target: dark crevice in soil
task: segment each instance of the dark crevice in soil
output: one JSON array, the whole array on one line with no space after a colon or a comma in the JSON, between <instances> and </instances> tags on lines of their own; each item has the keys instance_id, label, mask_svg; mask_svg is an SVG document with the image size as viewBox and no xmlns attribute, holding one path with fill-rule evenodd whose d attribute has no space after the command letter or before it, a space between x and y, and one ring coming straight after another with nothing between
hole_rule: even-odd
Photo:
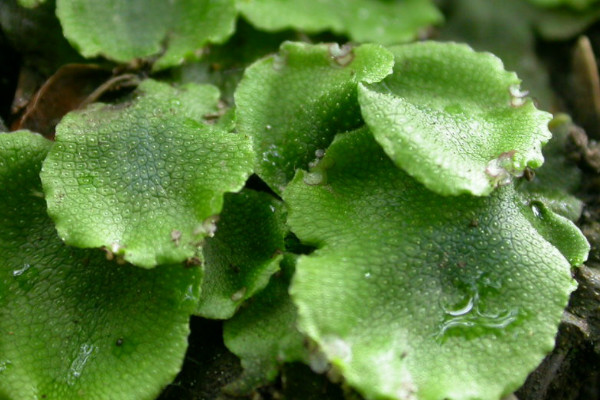
<instances>
[{"instance_id":1,"label":"dark crevice in soil","mask_svg":"<svg viewBox=\"0 0 600 400\"><path fill-rule=\"evenodd\" d=\"M9 44L2 30L0 30L0 58L2 61L0 64L0 118L7 126L10 122L11 106L14 96L17 84L19 72L21 64L21 57Z\"/></svg>"},{"instance_id":2,"label":"dark crevice in soil","mask_svg":"<svg viewBox=\"0 0 600 400\"><path fill-rule=\"evenodd\" d=\"M192 317L190 321L191 331L189 338L189 345L183 367L172 384L166 387L157 400L225 400L234 399L221 393L221 388L238 376L242 370L239 359L224 347L222 333L222 321L209 320L196 317Z\"/></svg>"}]
</instances>

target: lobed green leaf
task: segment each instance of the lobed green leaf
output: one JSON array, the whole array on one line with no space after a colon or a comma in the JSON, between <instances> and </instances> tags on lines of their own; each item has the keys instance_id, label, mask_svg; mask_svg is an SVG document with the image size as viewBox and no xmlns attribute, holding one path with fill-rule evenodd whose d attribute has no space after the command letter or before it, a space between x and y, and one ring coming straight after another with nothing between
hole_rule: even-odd
<instances>
[{"instance_id":1,"label":"lobed green leaf","mask_svg":"<svg viewBox=\"0 0 600 400\"><path fill-rule=\"evenodd\" d=\"M65 246L56 234L53 222L48 218L38 173L52 143L38 135L22 132L0 135L0 247L3 256L0 262L0 397L4 399L91 399L153 399L179 370L186 350L189 318L198 301L201 273L199 268L185 268L180 265L163 266L151 271L107 261L102 251L77 249Z\"/></svg>"},{"instance_id":2,"label":"lobed green leaf","mask_svg":"<svg viewBox=\"0 0 600 400\"><path fill-rule=\"evenodd\" d=\"M506 72L500 60L489 53L477 53L467 46L451 43L423 42L391 48L395 56L394 73L379 83L359 85L359 100L363 116L375 137L392 160L432 191L446 195L469 193L476 195L489 195L496 186L508 183L512 176L521 174L526 167L537 168L544 162L540 147L552 137L547 127L552 115L536 109L531 100L526 99L519 88L520 81L514 73Z\"/></svg>"},{"instance_id":3,"label":"lobed green leaf","mask_svg":"<svg viewBox=\"0 0 600 400\"><path fill-rule=\"evenodd\" d=\"M206 318L226 319L232 317L239 305L266 286L272 274L278 271L284 248L284 236L287 231L284 223L283 204L268 194L245 189L240 193L226 195L223 210L219 218L215 236L207 239L202 249L205 269L202 293L197 314Z\"/></svg>"},{"instance_id":4,"label":"lobed green leaf","mask_svg":"<svg viewBox=\"0 0 600 400\"><path fill-rule=\"evenodd\" d=\"M234 0L184 0L180 1L158 0L107 0L100 2L93 0L57 0L57 14L63 27L64 34L85 57L103 56L115 61L126 63L138 58L159 57L154 66L154 70L167 68L179 64L209 43L219 43L224 41L233 33L236 14Z\"/></svg>"},{"instance_id":5,"label":"lobed green leaf","mask_svg":"<svg viewBox=\"0 0 600 400\"><path fill-rule=\"evenodd\" d=\"M272 31L277 31L290 28L307 32L317 32L329 30L339 34L345 34L354 41L361 42L375 42L386 44L410 41L416 39L420 32L431 25L441 23L443 16L430 0L381 1L377 0L305 0L301 2L290 0L237 0L237 8L252 24L261 29Z\"/></svg>"},{"instance_id":6,"label":"lobed green leaf","mask_svg":"<svg viewBox=\"0 0 600 400\"><path fill-rule=\"evenodd\" d=\"M517 184L517 188L532 201L542 202L556 213L575 222L580 218L583 208L583 202L574 196L581 183L582 172L565 154L569 136L569 131L574 126L567 115L558 115L551 121L550 126L553 136L543 150L546 161L543 166L535 171L535 175L531 181L522 181Z\"/></svg>"},{"instance_id":7,"label":"lobed green leaf","mask_svg":"<svg viewBox=\"0 0 600 400\"><path fill-rule=\"evenodd\" d=\"M296 168L304 168L328 146L336 133L354 129L363 124L356 98L356 84L361 81L377 82L390 73L393 65L393 58L389 51L378 45L364 45L356 47L348 45L329 44L311 45L302 43L284 42L278 54L258 61L246 70L235 94L238 131L253 137L256 156L256 172L276 193L281 193L288 181L292 179Z\"/></svg>"},{"instance_id":8,"label":"lobed green leaf","mask_svg":"<svg viewBox=\"0 0 600 400\"><path fill-rule=\"evenodd\" d=\"M211 86L189 85L179 90L152 80L140 85L141 94L130 102L117 105L98 104L66 115L57 127L56 142L44 163L41 176L50 214L61 237L68 244L80 247L102 247L136 265L148 268L160 264L176 263L196 256L204 238L213 234L215 216L221 211L224 193L240 190L251 171L252 154L249 139L242 135L228 133L218 128L199 122L205 112L216 108L216 89Z\"/></svg>"},{"instance_id":9,"label":"lobed green leaf","mask_svg":"<svg viewBox=\"0 0 600 400\"><path fill-rule=\"evenodd\" d=\"M297 310L288 293L288 287L294 272L295 256L287 254L281 264L281 272L273 276L268 286L255 297L231 319L224 323L224 340L227 347L240 358L244 369L242 376L225 387L226 391L239 395L247 394L258 387L272 382L276 377L282 364L286 362L304 361L308 362L310 357L304 343L306 338L296 328L297 318Z\"/></svg>"},{"instance_id":10,"label":"lobed green leaf","mask_svg":"<svg viewBox=\"0 0 600 400\"><path fill-rule=\"evenodd\" d=\"M574 234L576 228L564 218L559 225L544 217L532 225L536 211L510 186L500 188L488 197L461 196L445 197L431 192L392 163L367 130L363 129L341 135L330 147L321 163L314 170L327 178L320 184L315 185L301 170L283 193L289 208L289 224L302 241L319 247L312 255L299 257L290 293L299 310L299 327L315 341L348 382L369 399L497 399L514 391L553 347L555 334L570 293L575 288L568 261L547 237L549 232L556 236ZM577 263L586 258L589 247L579 231L577 246L569 249L568 258Z\"/></svg>"}]
</instances>

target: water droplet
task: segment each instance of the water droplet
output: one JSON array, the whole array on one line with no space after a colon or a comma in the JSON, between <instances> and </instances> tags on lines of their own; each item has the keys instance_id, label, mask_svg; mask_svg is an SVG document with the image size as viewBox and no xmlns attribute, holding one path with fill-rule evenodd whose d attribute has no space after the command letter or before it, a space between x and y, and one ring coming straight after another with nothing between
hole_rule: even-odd
<instances>
[{"instance_id":1,"label":"water droplet","mask_svg":"<svg viewBox=\"0 0 600 400\"><path fill-rule=\"evenodd\" d=\"M465 315L472 311L474 304L474 302L475 296L468 296L464 302L463 303L465 304L458 304L453 307L449 308L445 310L445 313L451 316L460 316Z\"/></svg>"},{"instance_id":2,"label":"water droplet","mask_svg":"<svg viewBox=\"0 0 600 400\"><path fill-rule=\"evenodd\" d=\"M535 203L531 203L530 207L535 217L540 218L544 217L543 216L541 208L540 209L539 204Z\"/></svg>"},{"instance_id":3,"label":"water droplet","mask_svg":"<svg viewBox=\"0 0 600 400\"><path fill-rule=\"evenodd\" d=\"M198 295L194 287L194 285L189 285L186 289L184 296L184 301L190 301L197 302L198 300Z\"/></svg>"},{"instance_id":4,"label":"water droplet","mask_svg":"<svg viewBox=\"0 0 600 400\"><path fill-rule=\"evenodd\" d=\"M67 381L68 384L73 385L76 379L80 377L88 361L97 347L91 344L83 344L80 348L77 356L71 364L69 374Z\"/></svg>"},{"instance_id":5,"label":"water droplet","mask_svg":"<svg viewBox=\"0 0 600 400\"><path fill-rule=\"evenodd\" d=\"M270 145L268 150L262 153L262 161L271 165L276 166L278 162L282 159L282 157L278 150L277 146L273 144L274 145Z\"/></svg>"},{"instance_id":6,"label":"water droplet","mask_svg":"<svg viewBox=\"0 0 600 400\"><path fill-rule=\"evenodd\" d=\"M371 277L371 273L369 272L368 272L364 274L364 277L368 279L372 278Z\"/></svg>"},{"instance_id":7,"label":"water droplet","mask_svg":"<svg viewBox=\"0 0 600 400\"><path fill-rule=\"evenodd\" d=\"M444 307L444 318L439 328L436 338L443 341L447 336L454 335L463 335L468 338L497 331L505 328L517 320L518 310L514 308L492 312L486 311L478 292L475 291L466 295L464 299L450 307Z\"/></svg>"},{"instance_id":8,"label":"water droplet","mask_svg":"<svg viewBox=\"0 0 600 400\"><path fill-rule=\"evenodd\" d=\"M9 360L0 360L0 373L2 373L8 369L12 366L12 362Z\"/></svg>"},{"instance_id":9,"label":"water droplet","mask_svg":"<svg viewBox=\"0 0 600 400\"><path fill-rule=\"evenodd\" d=\"M25 272L31 268L31 265L29 264L24 264L22 268L13 270L13 276L15 277L23 275Z\"/></svg>"}]
</instances>

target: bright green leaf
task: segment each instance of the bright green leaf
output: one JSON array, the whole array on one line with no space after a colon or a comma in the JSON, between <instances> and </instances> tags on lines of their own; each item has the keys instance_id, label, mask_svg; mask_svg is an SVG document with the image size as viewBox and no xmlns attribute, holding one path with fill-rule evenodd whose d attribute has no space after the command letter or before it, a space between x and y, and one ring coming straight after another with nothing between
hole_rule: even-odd
<instances>
[{"instance_id":1,"label":"bright green leaf","mask_svg":"<svg viewBox=\"0 0 600 400\"><path fill-rule=\"evenodd\" d=\"M552 136L546 127L552 115L536 109L531 100L525 98L519 88L520 81L515 74L505 71L500 60L489 53L477 53L467 46L451 43L424 42L393 47L396 62L393 74L381 82L370 85L359 85L359 100L364 118L377 140L396 164L433 191L444 195L467 193L488 196L496 186L508 183L512 176L521 174L526 167L539 167L543 162L541 147Z\"/></svg>"},{"instance_id":2,"label":"bright green leaf","mask_svg":"<svg viewBox=\"0 0 600 400\"><path fill-rule=\"evenodd\" d=\"M212 104L193 103L214 96L214 87L190 85L180 90L149 80L140 87L141 95L131 102L117 105L96 104L86 109L68 114L57 127L56 143L48 155L41 174L50 214L55 221L59 234L67 244L82 247L102 247L134 264L145 267L178 262L195 256L202 240L214 230L214 216L221 211L224 193L239 190L251 172L252 154L249 139L245 136L226 132L198 121L206 110L216 107Z\"/></svg>"},{"instance_id":3,"label":"bright green leaf","mask_svg":"<svg viewBox=\"0 0 600 400\"><path fill-rule=\"evenodd\" d=\"M244 371L241 377L227 386L225 390L237 394L246 394L258 387L269 383L275 379L283 362L308 361L309 355L304 343L304 336L296 329L297 311L289 296L288 291L289 282L294 272L295 256L287 255L282 262L282 269L280 273L272 277L269 284L263 291L259 293L231 319L225 322L224 329L224 340L227 347L241 359Z\"/></svg>"},{"instance_id":4,"label":"bright green leaf","mask_svg":"<svg viewBox=\"0 0 600 400\"><path fill-rule=\"evenodd\" d=\"M360 42L377 42L385 44L389 44L409 41L415 39L421 31L430 26L441 22L442 16L430 0L381 1L377 0L306 0L302 1L288 0L237 0L237 7L241 12L252 24L261 29L276 31L290 28L313 33L328 30L341 34L348 35L352 40Z\"/></svg>"},{"instance_id":5,"label":"bright green leaf","mask_svg":"<svg viewBox=\"0 0 600 400\"><path fill-rule=\"evenodd\" d=\"M571 264L577 266L583 264L586 260L590 249L590 245L577 227L572 221L554 212L541 201L537 201L533 200L528 202L534 214L527 214L528 219L531 223L544 238L558 249Z\"/></svg>"},{"instance_id":6,"label":"bright green leaf","mask_svg":"<svg viewBox=\"0 0 600 400\"><path fill-rule=\"evenodd\" d=\"M236 14L234 0L184 0L180 1L158 0L107 0L99 2L95 0L57 0L57 14L62 23L64 34L80 51L86 57L93 57L101 55L118 62L129 62L137 58L160 56L153 68L162 69L179 64L186 58L191 56L208 43L221 43L233 33Z\"/></svg>"},{"instance_id":7,"label":"bright green leaf","mask_svg":"<svg viewBox=\"0 0 600 400\"><path fill-rule=\"evenodd\" d=\"M553 136L543 150L545 161L544 165L535 171L535 176L531 182L521 180L517 186L530 200L543 202L556 213L573 221L578 220L581 215L584 203L573 195L580 187L582 172L573 162L568 160L565 148L569 139L569 131L573 126L569 117L565 115L559 115L553 119L550 125Z\"/></svg>"},{"instance_id":8,"label":"bright green leaf","mask_svg":"<svg viewBox=\"0 0 600 400\"><path fill-rule=\"evenodd\" d=\"M236 88L246 68L255 61L270 54L277 52L281 44L285 41L297 38L294 32L289 31L273 34L257 30L243 20L239 20L235 33L225 44L210 46L200 61L185 63L179 68L172 70L173 81L180 82L211 83L217 86L221 90L223 102L234 105L233 97Z\"/></svg>"},{"instance_id":9,"label":"bright green leaf","mask_svg":"<svg viewBox=\"0 0 600 400\"><path fill-rule=\"evenodd\" d=\"M171 381L180 368L187 345L189 317L196 307L201 275L200 269L173 265L147 270L109 262L101 251L70 248L65 246L57 236L52 221L48 218L38 175L42 161L51 145L45 138L27 132L0 135L0 251L2 255L0 262L0 398L17 400L30 399L66 400L73 399L154 399L164 385Z\"/></svg>"},{"instance_id":10,"label":"bright green leaf","mask_svg":"<svg viewBox=\"0 0 600 400\"><path fill-rule=\"evenodd\" d=\"M327 184L307 185L307 174L301 170L287 188L284 197L289 206L289 222L293 231L305 242L319 247L313 254L299 258L291 290L292 298L299 308L299 327L319 344L332 363L349 383L370 399L497 399L515 390L553 347L558 324L574 285L570 272L570 264L561 253L537 231L564 228L542 219L534 225L530 222L535 212L511 186L501 187L488 197L461 196L445 197L431 192L394 165L366 129L341 135L330 147L321 163ZM575 258L585 259L587 248L580 247Z\"/></svg>"},{"instance_id":11,"label":"bright green leaf","mask_svg":"<svg viewBox=\"0 0 600 400\"><path fill-rule=\"evenodd\" d=\"M357 47L333 44L312 45L301 43L286 42L281 47L279 54L260 60L247 69L235 95L237 109L238 131L253 136L256 154L257 174L279 194L294 174L296 168L305 167L327 147L336 133L357 128L362 122L356 96L356 85L358 81L377 82L390 73L393 65L393 58L390 52L378 45L364 45Z\"/></svg>"},{"instance_id":12,"label":"bright green leaf","mask_svg":"<svg viewBox=\"0 0 600 400\"><path fill-rule=\"evenodd\" d=\"M207 239L203 248L205 271L202 294L197 314L207 318L227 319L233 315L240 304L266 286L271 275L279 269L280 255L284 248L284 236L287 230L284 226L282 204L268 194L246 190L238 194L226 194L224 207L218 222L215 236Z\"/></svg>"}]
</instances>

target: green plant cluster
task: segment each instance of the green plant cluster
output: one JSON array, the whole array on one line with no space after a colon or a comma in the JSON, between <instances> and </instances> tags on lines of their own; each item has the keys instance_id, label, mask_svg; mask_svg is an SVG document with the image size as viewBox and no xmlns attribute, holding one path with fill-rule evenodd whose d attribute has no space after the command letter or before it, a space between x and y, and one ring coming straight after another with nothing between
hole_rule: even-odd
<instances>
[{"instance_id":1,"label":"green plant cluster","mask_svg":"<svg viewBox=\"0 0 600 400\"><path fill-rule=\"evenodd\" d=\"M152 75L124 97L69 112L58 124L54 142L25 129L0 136L0 399L153 399L178 374L186 349L191 315L224 320L224 344L240 358L245 372L223 389L242 396L274 380L285 362L304 362L317 373L332 372L367 399L499 399L517 389L552 348L561 316L575 285L570 270L586 261L589 245L574 223L582 206L572 195L580 173L568 165L560 151L568 124L537 108L514 72L508 72L499 57L454 42L414 41L430 26L442 23L442 13L428 0L385 1L163 0L56 0L56 11L66 39L86 58L101 57L121 64L144 58ZM328 31L352 43L308 43ZM564 1L575 15L596 2ZM23 7L54 7L53 2L21 0ZM240 15L251 24L239 23L244 40L233 34ZM539 170L533 183L524 179L534 168ZM559 2L531 1L554 8ZM260 191L248 179L265 183Z\"/></svg>"}]
</instances>

